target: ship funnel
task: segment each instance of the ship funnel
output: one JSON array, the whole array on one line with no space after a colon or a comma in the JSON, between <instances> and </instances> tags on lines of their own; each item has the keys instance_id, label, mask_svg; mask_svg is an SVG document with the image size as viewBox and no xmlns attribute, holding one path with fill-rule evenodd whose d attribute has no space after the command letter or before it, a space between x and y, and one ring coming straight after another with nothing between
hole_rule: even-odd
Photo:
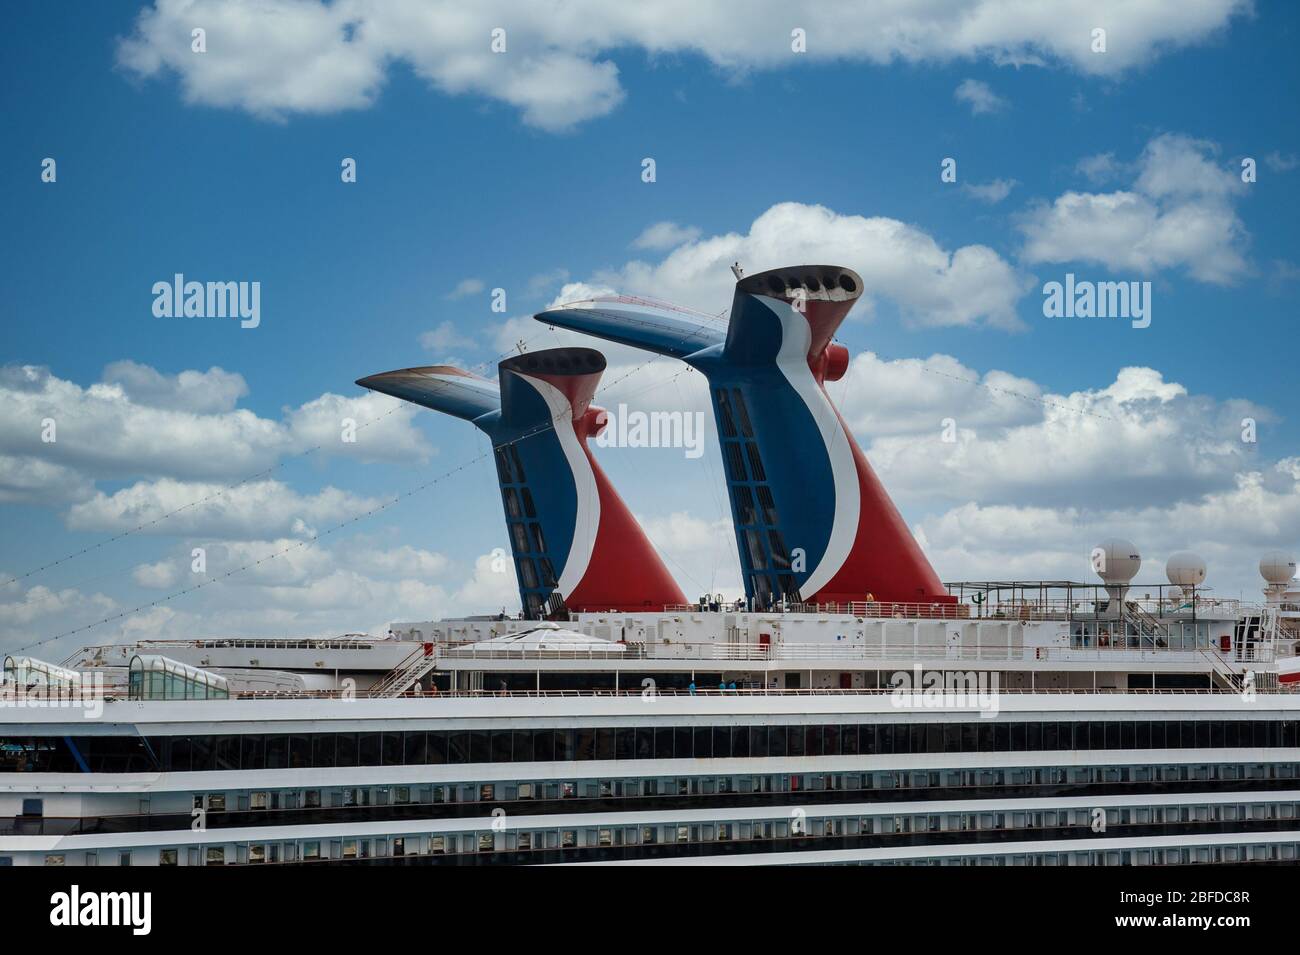
<instances>
[{"instance_id":1,"label":"ship funnel","mask_svg":"<svg viewBox=\"0 0 1300 955\"><path fill-rule=\"evenodd\" d=\"M832 341L835 332L863 291L861 276L846 267L811 265L776 269L745 276L736 282L729 321L725 328L683 310L658 307L634 298L608 298L559 307L536 315L540 321L682 359L703 372L709 381L747 596L755 608L771 607L783 600L823 603L862 601L953 603L826 392L823 382L841 377L848 370L848 351Z\"/></svg>"},{"instance_id":2,"label":"ship funnel","mask_svg":"<svg viewBox=\"0 0 1300 955\"><path fill-rule=\"evenodd\" d=\"M658 610L687 601L644 533L591 454L586 439L600 431L604 412L590 403L606 364L600 352L585 348L559 348L516 356L500 363L496 382L445 365L405 369L359 379L359 385L471 421L491 439L523 607L534 618L565 611L611 611Z\"/></svg>"}]
</instances>

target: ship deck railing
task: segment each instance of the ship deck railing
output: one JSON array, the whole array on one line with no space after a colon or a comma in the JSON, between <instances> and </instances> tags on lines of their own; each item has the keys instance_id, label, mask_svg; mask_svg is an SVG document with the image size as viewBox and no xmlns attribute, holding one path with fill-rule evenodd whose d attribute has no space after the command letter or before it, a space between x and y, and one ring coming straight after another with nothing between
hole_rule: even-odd
<instances>
[{"instance_id":1,"label":"ship deck railing","mask_svg":"<svg viewBox=\"0 0 1300 955\"><path fill-rule=\"evenodd\" d=\"M321 650L370 650L391 644L392 640L383 640L366 635L335 638L211 638L149 640L131 644L105 644L81 646L62 662L63 666L72 667L78 664L104 665L104 655L126 659L138 653L157 653L169 648L192 649Z\"/></svg>"},{"instance_id":2,"label":"ship deck railing","mask_svg":"<svg viewBox=\"0 0 1300 955\"><path fill-rule=\"evenodd\" d=\"M1060 621L1117 619L1117 608L1110 608L1110 597L1103 591L1100 595L1083 598L1020 598L950 603L867 601L836 603L807 603L789 602L756 609L747 608L743 603L678 604L664 606L667 612L702 614L708 613L805 614L883 619L912 619L1038 621ZM1181 620L1234 618L1260 607L1237 599L1200 596L1179 599L1136 597L1129 595L1123 603L1155 617Z\"/></svg>"},{"instance_id":3,"label":"ship deck railing","mask_svg":"<svg viewBox=\"0 0 1300 955\"><path fill-rule=\"evenodd\" d=\"M698 687L694 690L678 687L655 687L648 689L638 684L627 689L553 690L459 690L404 694L406 698L414 697L427 699L536 698L648 697L653 696L694 697L778 696L787 697L840 696L925 696L930 693L976 692L977 688L964 683L917 690L888 687L844 688L835 687L813 688L786 688L749 685L723 689L719 687ZM1056 695L1106 694L1240 696L1242 691L1213 687L1147 688L1102 687L990 687L977 691L993 695L1047 694ZM1257 692L1295 693L1296 688L1279 687L1272 689L1260 687Z\"/></svg>"},{"instance_id":4,"label":"ship deck railing","mask_svg":"<svg viewBox=\"0 0 1300 955\"><path fill-rule=\"evenodd\" d=\"M978 693L982 695L1057 695L1118 694L1153 696L1241 696L1241 690L1221 687L1137 688L1115 687L980 687L961 684L938 686L928 691L883 687L845 688L785 688L738 684L736 688L698 686L694 689L656 686L648 690L639 683L626 689L607 688L552 690L514 690L472 689L407 692L396 699L463 700L496 698L511 699L568 699L652 697L796 697L913 695L924 698L927 693ZM386 699L390 697L371 697L364 691L303 690L293 691L231 693L230 697L206 701L192 700L152 701L184 703L207 702L224 704L232 701ZM1286 695L1300 692L1300 684L1264 684L1256 687L1257 693ZM67 702L32 700L17 702L0 698L0 718L14 705L32 707L45 701L50 707L68 706ZM94 699L105 702L127 702L127 693L109 690Z\"/></svg>"},{"instance_id":5,"label":"ship deck railing","mask_svg":"<svg viewBox=\"0 0 1300 955\"><path fill-rule=\"evenodd\" d=\"M370 650L377 643L384 644L391 642L364 635L354 637L338 638L198 638L189 640L179 639L141 641L131 646L148 649L174 647L207 649L270 649L274 650L293 649L322 650ZM109 644L101 648L105 649L123 646ZM81 650L94 650L102 647L88 647Z\"/></svg>"}]
</instances>

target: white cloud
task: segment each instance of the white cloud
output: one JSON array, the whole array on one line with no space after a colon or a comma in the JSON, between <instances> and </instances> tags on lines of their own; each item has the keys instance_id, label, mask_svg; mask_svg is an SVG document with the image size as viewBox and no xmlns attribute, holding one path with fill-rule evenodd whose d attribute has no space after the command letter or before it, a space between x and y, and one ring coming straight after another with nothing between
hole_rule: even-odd
<instances>
[{"instance_id":1,"label":"white cloud","mask_svg":"<svg viewBox=\"0 0 1300 955\"><path fill-rule=\"evenodd\" d=\"M1117 177L1122 170L1122 165L1116 161L1113 151L1084 157L1076 165L1077 171L1095 185L1109 181Z\"/></svg>"},{"instance_id":2,"label":"white cloud","mask_svg":"<svg viewBox=\"0 0 1300 955\"><path fill-rule=\"evenodd\" d=\"M205 575L191 570L190 542L175 545L172 554L159 562L135 566L130 576L144 591L118 602L101 594L87 594L70 587L56 591L43 586L24 587L21 582L0 583L0 655L18 646L41 642L34 654L57 660L81 645L149 639L207 636L334 636L347 632L383 633L390 621L482 612L488 607L517 611L519 601L509 558L505 572L486 577L486 565L472 575L439 553L405 545L387 548L366 537L350 537L307 543L293 538L230 540L207 545ZM218 578L178 598L53 642L50 637L153 601L212 578ZM249 569L225 579L222 574L246 564Z\"/></svg>"},{"instance_id":3,"label":"white cloud","mask_svg":"<svg viewBox=\"0 0 1300 955\"><path fill-rule=\"evenodd\" d=\"M314 525L330 525L372 509L384 501L376 498L362 498L329 486L314 494L304 496L278 481L264 480L241 484L229 489L227 485L178 481L166 478L151 482L142 481L109 495L99 491L93 498L71 506L66 519L70 530L123 532L170 514L165 521L140 529L142 534L193 535L220 539L253 538L266 534L283 534L299 538L312 537Z\"/></svg>"},{"instance_id":4,"label":"white cloud","mask_svg":"<svg viewBox=\"0 0 1300 955\"><path fill-rule=\"evenodd\" d=\"M408 545L401 546L349 548L343 556L352 568L366 573L398 578L410 575L425 579L442 577L451 568L451 561L445 555Z\"/></svg>"},{"instance_id":5,"label":"white cloud","mask_svg":"<svg viewBox=\"0 0 1300 955\"><path fill-rule=\"evenodd\" d=\"M177 547L173 556L153 564L141 565L134 570L135 581L143 586L171 588L190 585L212 577L220 578L229 571L245 567L222 584L243 589L271 588L282 607L289 588L300 588L312 593L318 580L349 581L348 587L364 580L374 583L406 581L444 582L456 566L443 554L407 545L384 548L368 543L366 538L352 538L331 548L326 540L307 543L295 536L272 539L221 540L204 545L206 569L200 574L192 570L191 541Z\"/></svg>"},{"instance_id":6,"label":"white cloud","mask_svg":"<svg viewBox=\"0 0 1300 955\"><path fill-rule=\"evenodd\" d=\"M43 584L27 585L21 581L14 581L8 569L0 571L0 624L0 654L10 653L22 647L28 647L64 630L100 619L119 610L119 605L111 598L101 593L86 593L73 587L53 588ZM32 655L60 660L77 637L56 643L52 649L49 645L33 648Z\"/></svg>"},{"instance_id":7,"label":"white cloud","mask_svg":"<svg viewBox=\"0 0 1300 955\"><path fill-rule=\"evenodd\" d=\"M448 299L457 299L481 293L486 286L482 279L470 277L462 280L444 297Z\"/></svg>"},{"instance_id":8,"label":"white cloud","mask_svg":"<svg viewBox=\"0 0 1300 955\"><path fill-rule=\"evenodd\" d=\"M9 504L17 503L50 504L87 498L93 491L93 481L71 468L30 457L0 455L0 503Z\"/></svg>"},{"instance_id":9,"label":"white cloud","mask_svg":"<svg viewBox=\"0 0 1300 955\"><path fill-rule=\"evenodd\" d=\"M526 285L526 293L530 298L542 295L568 279L570 274L563 268L557 268L536 274L530 277Z\"/></svg>"},{"instance_id":10,"label":"white cloud","mask_svg":"<svg viewBox=\"0 0 1300 955\"><path fill-rule=\"evenodd\" d=\"M1160 506L1229 488L1241 472L1255 466L1254 447L1241 441L1241 419L1248 415L1267 423L1271 413L1241 401L1219 401L1189 394L1183 385L1167 381L1153 368L1122 369L1110 386L1058 395L1036 387L1042 396L1030 421L997 421L997 405L990 409L967 399L960 389L945 384L930 392L917 387L914 413L929 412L930 426L912 434L883 434L871 443L868 455L898 498L912 502L977 501L985 505L1008 503L1099 508L1118 504ZM939 421L948 416L955 422L955 441L946 441ZM1025 383L1015 383L1010 390L1026 391Z\"/></svg>"},{"instance_id":11,"label":"white cloud","mask_svg":"<svg viewBox=\"0 0 1300 955\"><path fill-rule=\"evenodd\" d=\"M1270 170L1280 173L1284 173L1292 171L1300 166L1300 159L1293 153L1283 154L1277 150L1273 150L1263 156L1263 162Z\"/></svg>"},{"instance_id":12,"label":"white cloud","mask_svg":"<svg viewBox=\"0 0 1300 955\"><path fill-rule=\"evenodd\" d=\"M1100 508L1050 508L1028 505L966 503L922 520L917 529L927 544L927 553L945 579L1041 579L1054 577L1089 582L1097 580L1089 564L1090 549L1107 536L1121 536L1134 541L1145 559L1138 583L1165 583L1164 562L1174 551L1190 549L1203 555L1209 567L1207 586L1224 596L1259 601L1262 582L1256 571L1261 554L1275 547L1295 553L1300 536L1300 459L1291 458L1264 469L1242 471L1229 487L1182 502L1137 507L1115 500Z\"/></svg>"},{"instance_id":13,"label":"white cloud","mask_svg":"<svg viewBox=\"0 0 1300 955\"><path fill-rule=\"evenodd\" d=\"M854 355L844 378L826 387L852 431L878 438L891 435L921 436L939 433L944 419L951 417L965 428L1004 428L1042 420L1042 406L1037 403L1043 390L1033 381L994 370L982 376L949 355L935 354L926 359L883 360L871 351Z\"/></svg>"},{"instance_id":14,"label":"white cloud","mask_svg":"<svg viewBox=\"0 0 1300 955\"><path fill-rule=\"evenodd\" d=\"M0 419L0 499L38 501L85 498L91 481L163 476L188 480L241 479L265 470L285 456L309 452L371 460L403 461L426 458L434 451L412 423L415 407L372 392L350 398L328 393L285 412L281 421L262 418L248 410L230 407L236 395L246 389L242 377L218 369L168 376L136 363L116 363L105 374L111 380L84 388L37 366L0 366L0 399L7 411ZM356 421L356 441L344 440L344 421ZM205 399L198 395L210 383L223 394ZM53 441L43 440L47 419L54 423Z\"/></svg>"},{"instance_id":15,"label":"white cloud","mask_svg":"<svg viewBox=\"0 0 1300 955\"><path fill-rule=\"evenodd\" d=\"M1275 259L1270 264L1270 284L1275 287L1283 283L1300 280L1300 267L1294 263L1283 259Z\"/></svg>"},{"instance_id":16,"label":"white cloud","mask_svg":"<svg viewBox=\"0 0 1300 955\"><path fill-rule=\"evenodd\" d=\"M983 184L963 184L963 190L977 200L992 204L998 203L1006 199L1018 183L1016 179L1005 179L999 178Z\"/></svg>"},{"instance_id":17,"label":"white cloud","mask_svg":"<svg viewBox=\"0 0 1300 955\"><path fill-rule=\"evenodd\" d=\"M444 320L435 329L421 333L419 340L422 347L430 351L444 353L449 349L474 347L476 344L473 339L460 333L453 322L449 320Z\"/></svg>"},{"instance_id":18,"label":"white cloud","mask_svg":"<svg viewBox=\"0 0 1300 955\"><path fill-rule=\"evenodd\" d=\"M703 237L677 246L658 264L633 259L619 269L597 273L585 282L567 285L555 301L570 301L611 290L666 300L716 314L729 307L735 282L729 266L738 260L749 274L798 263L825 263L850 267L861 273L866 287L854 314L870 313L879 299L894 303L908 322L928 326L989 324L1005 328L1019 328L1014 306L1027 289L1026 280L992 248L975 244L947 250L922 229L895 219L841 214L819 205L786 202L772 206L751 224L748 232Z\"/></svg>"},{"instance_id":19,"label":"white cloud","mask_svg":"<svg viewBox=\"0 0 1300 955\"><path fill-rule=\"evenodd\" d=\"M214 367L205 372L186 370L174 376L164 375L152 367L124 359L107 365L101 378L104 383L118 385L126 397L137 404L202 414L210 414L230 411L234 409L239 399L247 395L249 389L242 375Z\"/></svg>"},{"instance_id":20,"label":"white cloud","mask_svg":"<svg viewBox=\"0 0 1300 955\"><path fill-rule=\"evenodd\" d=\"M1095 262L1113 270L1132 270L1144 275L1163 269L1185 269L1195 280L1230 286L1251 270L1243 253L1250 237L1231 204L1245 189L1234 171L1216 161L1212 143L1166 133L1151 140L1137 163L1137 176L1130 190L1107 193L1066 192L1050 204L1039 203L1028 210L1019 224L1025 238L1022 259L1032 263ZM1099 163L1089 168L1095 173L1106 167Z\"/></svg>"},{"instance_id":21,"label":"white cloud","mask_svg":"<svg viewBox=\"0 0 1300 955\"><path fill-rule=\"evenodd\" d=\"M665 565L688 597L693 598L705 593L721 593L728 599L736 599L744 594L733 526L729 516L712 520L701 518L687 511L674 511L666 515L638 518L649 538L664 558Z\"/></svg>"},{"instance_id":22,"label":"white cloud","mask_svg":"<svg viewBox=\"0 0 1300 955\"><path fill-rule=\"evenodd\" d=\"M317 447L322 454L357 458L368 461L407 461L427 459L434 451L412 423L417 406L374 392L367 393L350 398L328 392L296 408L286 409L284 422L290 436L289 444L296 450L306 451ZM355 431L344 428L347 421L355 424Z\"/></svg>"},{"instance_id":23,"label":"white cloud","mask_svg":"<svg viewBox=\"0 0 1300 955\"><path fill-rule=\"evenodd\" d=\"M117 607L113 600L101 594L88 595L71 588L56 590L43 585L37 585L24 589L11 583L6 587L5 599L0 604L0 629L24 626L57 615L76 612L92 614L104 614Z\"/></svg>"},{"instance_id":24,"label":"white cloud","mask_svg":"<svg viewBox=\"0 0 1300 955\"><path fill-rule=\"evenodd\" d=\"M788 29L776 24L809 24L806 57L822 61L851 60L882 64L986 60L996 64L1061 66L1087 75L1114 76L1152 62L1164 52L1201 42L1250 10L1249 0L1205 0L1192 6L1178 0L1063 0L1050 4L1007 3L1002 0L965 0L941 5L855 4L836 7L833 16L813 0L681 4L652 16L638 6L593 0L572 0L561 7L516 1L476 5L401 0L339 0L331 5L304 0L160 0L139 14L133 33L118 44L118 63L140 77L177 74L186 103L243 109L264 119L369 107L379 96L391 67L404 66L444 94L484 96L517 108L527 124L558 131L614 110L625 96L611 54L635 49L650 55L695 54L728 72L786 67L792 63ZM1091 52L1091 30L1100 23L1109 28L1107 53ZM191 53L191 31L199 23L207 30L207 53ZM491 52L491 30L506 27L507 53Z\"/></svg>"},{"instance_id":25,"label":"white cloud","mask_svg":"<svg viewBox=\"0 0 1300 955\"><path fill-rule=\"evenodd\" d=\"M504 557L490 553L477 558L472 576L456 590L451 603L465 612L477 614L497 612L516 612L519 608L519 591L512 560L509 555L509 550L503 546L500 550Z\"/></svg>"},{"instance_id":26,"label":"white cloud","mask_svg":"<svg viewBox=\"0 0 1300 955\"><path fill-rule=\"evenodd\" d=\"M663 251L699 238L700 230L693 226L682 226L670 221L660 221L646 228L631 244L632 248L655 251Z\"/></svg>"},{"instance_id":27,"label":"white cloud","mask_svg":"<svg viewBox=\"0 0 1300 955\"><path fill-rule=\"evenodd\" d=\"M1247 188L1240 178L1238 169L1220 162L1217 156L1218 148L1214 143L1177 134L1165 133L1149 141L1138 161L1138 176L1134 186L1138 192L1158 200L1221 199L1244 195Z\"/></svg>"},{"instance_id":28,"label":"white cloud","mask_svg":"<svg viewBox=\"0 0 1300 955\"><path fill-rule=\"evenodd\" d=\"M194 475L256 470L267 465L289 441L283 426L241 410L210 414L198 414L135 403L120 383L98 384L85 388L56 377L45 368L8 366L0 370L0 395L9 410L0 420L0 449L8 454L32 458L75 469L102 478L150 472ZM55 424L54 441L42 441L43 421L48 418Z\"/></svg>"},{"instance_id":29,"label":"white cloud","mask_svg":"<svg viewBox=\"0 0 1300 955\"><path fill-rule=\"evenodd\" d=\"M978 115L998 112L1002 110L1008 105L1006 100L994 93L991 87L985 82L967 78L962 81L954 91L954 99L970 106L973 115Z\"/></svg>"},{"instance_id":30,"label":"white cloud","mask_svg":"<svg viewBox=\"0 0 1300 955\"><path fill-rule=\"evenodd\" d=\"M137 565L132 572L132 578L139 586L154 589L169 589L174 587L179 577L179 572L175 564L169 561L161 561L153 563Z\"/></svg>"}]
</instances>

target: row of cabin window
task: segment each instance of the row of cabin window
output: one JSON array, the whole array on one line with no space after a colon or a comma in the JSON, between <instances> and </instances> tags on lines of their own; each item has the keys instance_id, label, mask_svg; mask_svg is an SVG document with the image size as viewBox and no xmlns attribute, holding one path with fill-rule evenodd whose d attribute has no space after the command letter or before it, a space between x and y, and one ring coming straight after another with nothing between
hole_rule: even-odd
<instances>
[{"instance_id":1,"label":"row of cabin window","mask_svg":"<svg viewBox=\"0 0 1300 955\"><path fill-rule=\"evenodd\" d=\"M977 720L945 723L748 726L679 726L559 729L471 730L356 733L193 736L12 738L0 740L0 771L78 772L83 766L91 772L169 771L477 763L706 758L743 758L934 753L1270 747L1300 747L1300 720L1247 720L1044 722L1034 721L998 722Z\"/></svg>"}]
</instances>

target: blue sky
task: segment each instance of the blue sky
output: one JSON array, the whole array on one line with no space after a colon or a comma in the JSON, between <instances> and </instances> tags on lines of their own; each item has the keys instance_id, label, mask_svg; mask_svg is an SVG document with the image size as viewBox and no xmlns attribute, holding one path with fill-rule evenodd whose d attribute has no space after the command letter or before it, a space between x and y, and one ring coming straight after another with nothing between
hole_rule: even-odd
<instances>
[{"instance_id":1,"label":"blue sky","mask_svg":"<svg viewBox=\"0 0 1300 955\"><path fill-rule=\"evenodd\" d=\"M845 11L843 28L790 5L728 21L684 7L658 28L579 2L568 25L539 21L537 11L499 3L453 19L442 5L271 3L279 21L242 4L23 5L0 40L7 149L0 153L5 274L3 371L8 417L0 437L0 649L33 643L191 587L190 550L207 549L209 576L280 551L483 453L486 442L466 425L402 407L343 447L334 436L342 416L364 421L395 406L351 384L367 373L446 360L486 365L524 335L533 349L556 341L529 314L594 287L657 296L715 312L727 307L731 257L753 270L826 257L864 272L869 300L840 331L856 362L836 397L943 577L1087 577L1087 551L1106 534L1131 536L1149 559L1140 578L1160 582L1166 554L1188 546L1207 554L1211 583L1227 594L1255 588L1258 553L1300 544L1300 430L1294 410L1294 311L1300 266L1296 41L1300 12L1292 4L1212 2L1180 19L1169 2L1065 5L1037 24L970 0L893 50L890 13ZM123 636L380 631L387 620L498 609L514 590L484 559L506 540L491 471L483 461L381 513L217 585L59 642L60 647ZM676 450L602 449L601 460L690 593L736 589L736 563L713 449L701 463ZM1087 279L1152 282L1153 323L1043 317L1041 286L1070 272ZM261 282L261 325L153 316L151 286L179 272L192 279ZM704 408L702 388L684 369L613 349L608 379L638 369L603 398L655 409ZM17 582L9 579L215 493L207 503ZM676 245L633 246L651 225L676 224ZM189 28L205 22L209 51L190 52ZM791 53L789 31L806 21L808 53ZM216 492L266 469L273 484ZM1108 52L1087 49L1096 21L1107 27ZM490 28L507 28L507 53L488 52ZM36 438L47 415L62 426L53 446ZM1258 421L1258 443L1241 442L1241 418ZM342 158L357 159L358 182L340 182ZM957 159L958 182L939 181L943 158ZM1239 181L1243 156L1257 160L1257 182ZM490 289L506 289L507 313L490 311ZM955 446L938 437L948 416L962 433ZM41 182L43 158L57 160L57 182ZM656 160L656 182L641 181L642 158Z\"/></svg>"}]
</instances>

